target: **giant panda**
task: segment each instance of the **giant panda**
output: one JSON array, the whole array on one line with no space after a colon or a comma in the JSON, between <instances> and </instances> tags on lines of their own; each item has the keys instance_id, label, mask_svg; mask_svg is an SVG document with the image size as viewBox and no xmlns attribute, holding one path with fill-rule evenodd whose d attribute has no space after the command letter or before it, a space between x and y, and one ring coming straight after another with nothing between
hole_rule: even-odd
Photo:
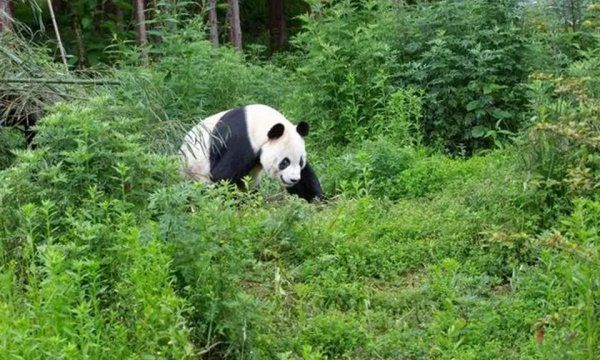
<instances>
[{"instance_id":1,"label":"giant panda","mask_svg":"<svg viewBox=\"0 0 600 360\"><path fill-rule=\"evenodd\" d=\"M323 197L323 192L317 177L308 163L304 139L308 135L309 125L304 121L295 126L276 110L266 105L253 104L221 112L204 119L187 133L180 148L183 165L183 174L187 179L206 182L215 182L223 180L231 181L239 187L243 186L243 178L248 175L252 178L252 187L258 186L261 173L265 172L276 179L287 191L309 201Z\"/></svg>"}]
</instances>

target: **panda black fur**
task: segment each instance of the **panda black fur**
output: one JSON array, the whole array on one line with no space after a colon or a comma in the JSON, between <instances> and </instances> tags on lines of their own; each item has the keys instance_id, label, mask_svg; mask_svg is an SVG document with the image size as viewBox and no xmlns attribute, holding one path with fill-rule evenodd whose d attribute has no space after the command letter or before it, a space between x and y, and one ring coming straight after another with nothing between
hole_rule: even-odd
<instances>
[{"instance_id":1,"label":"panda black fur","mask_svg":"<svg viewBox=\"0 0 600 360\"><path fill-rule=\"evenodd\" d=\"M180 149L181 156L184 162L184 176L192 180L214 182L222 180L229 180L241 187L243 178L248 175L253 179L253 186L258 185L262 171L276 178L289 192L309 201L316 197L322 197L323 193L316 175L307 162L304 139L309 129L308 124L301 122L296 126L291 123L280 113L274 109L265 105L255 104L222 112L206 118L188 132Z\"/></svg>"},{"instance_id":2,"label":"panda black fur","mask_svg":"<svg viewBox=\"0 0 600 360\"><path fill-rule=\"evenodd\" d=\"M311 201L316 198L319 199L324 199L324 194L319 181L311 166L307 163L305 167L302 169L300 181L295 185L291 187L287 187L286 189L290 194L294 194L310 202Z\"/></svg>"}]
</instances>

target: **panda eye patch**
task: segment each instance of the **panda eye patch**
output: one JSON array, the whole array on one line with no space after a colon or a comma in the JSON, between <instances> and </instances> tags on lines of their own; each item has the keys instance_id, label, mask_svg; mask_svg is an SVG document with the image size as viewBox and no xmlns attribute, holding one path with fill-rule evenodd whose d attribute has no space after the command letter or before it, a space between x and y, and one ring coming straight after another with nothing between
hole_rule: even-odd
<instances>
[{"instance_id":1,"label":"panda eye patch","mask_svg":"<svg viewBox=\"0 0 600 360\"><path fill-rule=\"evenodd\" d=\"M290 161L286 156L279 164L279 170L283 170L289 166L290 165Z\"/></svg>"},{"instance_id":2,"label":"panda eye patch","mask_svg":"<svg viewBox=\"0 0 600 360\"><path fill-rule=\"evenodd\" d=\"M300 167L303 167L304 163L303 158L301 158L299 164Z\"/></svg>"}]
</instances>

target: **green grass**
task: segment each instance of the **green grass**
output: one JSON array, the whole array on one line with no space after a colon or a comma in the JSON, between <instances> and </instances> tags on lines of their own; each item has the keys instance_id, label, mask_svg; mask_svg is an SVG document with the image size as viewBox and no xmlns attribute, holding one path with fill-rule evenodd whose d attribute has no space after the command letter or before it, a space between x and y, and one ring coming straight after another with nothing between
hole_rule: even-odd
<instances>
[{"instance_id":1,"label":"green grass","mask_svg":"<svg viewBox=\"0 0 600 360\"><path fill-rule=\"evenodd\" d=\"M528 175L518 163L517 149L512 148L466 159L454 159L417 147L388 151L393 143L383 138L352 147L324 150L314 163L332 200L310 205L299 199L282 195L272 181L256 192L241 193L229 186L206 186L178 181L172 158L151 154L143 137L125 135L144 131L140 120L126 119L102 97L84 104L60 105L41 125L37 150L17 152L13 165L0 173L1 228L0 279L0 357L8 359L63 358L245 358L318 359L331 358L370 359L427 358L452 359L593 358L599 349L598 302L600 206L596 198L575 200L571 214L564 214L551 230L539 227L546 211L541 189L524 185Z\"/></svg>"},{"instance_id":2,"label":"green grass","mask_svg":"<svg viewBox=\"0 0 600 360\"><path fill-rule=\"evenodd\" d=\"M597 338L591 324L598 324L594 314L588 326L582 321L591 302L568 315L569 321L579 325L582 337L540 346L535 342L536 327L543 326L547 333L569 331L563 324L552 322L540 325L554 311L563 311L569 306L551 295L562 287L563 275L548 269L541 254L550 252L546 244L538 243L529 235L537 230L535 195L523 190L525 175L516 168L512 151L505 151L466 160L453 160L440 156L424 156L414 161L414 170L435 165L435 171L427 171L434 184L420 196L413 194L396 201L368 196L348 197L343 193L335 200L325 205L308 205L294 199L265 204L261 194L235 199L222 195L190 201L197 212L185 215L179 213L189 198L181 197L176 207L165 192L157 203L165 204L158 221L180 235L164 235L174 239L180 254L174 264L182 273L180 286L196 287L188 296L196 312L195 319L216 319L213 343L218 343L219 332L234 340L224 352L235 357L282 358L419 358L545 358L551 346L583 358L589 349L585 337ZM579 262L560 251L551 255L554 261ZM580 290L571 289L564 293L573 295ZM172 195L180 194L181 189L173 189ZM583 277L591 282L592 272ZM206 328L200 338L206 339ZM541 276L548 281L538 283Z\"/></svg>"}]
</instances>

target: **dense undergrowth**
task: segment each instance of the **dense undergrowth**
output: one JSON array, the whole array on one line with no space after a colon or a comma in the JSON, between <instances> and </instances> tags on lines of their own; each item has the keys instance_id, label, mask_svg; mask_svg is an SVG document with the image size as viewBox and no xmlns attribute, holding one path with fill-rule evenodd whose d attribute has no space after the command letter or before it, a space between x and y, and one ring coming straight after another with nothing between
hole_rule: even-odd
<instances>
[{"instance_id":1,"label":"dense undergrowth","mask_svg":"<svg viewBox=\"0 0 600 360\"><path fill-rule=\"evenodd\" d=\"M453 53L468 20L449 31L440 31L431 48L424 33L402 48L394 47L393 28L402 24L409 33L422 32L425 14L438 20L444 5L458 12L465 9L444 1L406 13L402 23L393 22L393 6L369 1L356 8L345 0L332 7L318 8L297 40L298 52L281 56L270 64L246 60L229 49L214 50L193 24L152 51L158 59L146 67L133 66L125 52L117 75L123 84L109 91L87 90L76 100L53 106L39 125L35 149L24 150L16 132L1 132L0 190L0 359L64 358L165 359L201 358L314 359L483 359L563 358L592 359L600 352L600 222L599 173L600 56L592 50L534 72L503 74L513 61L513 46L523 46L536 55L555 51L534 40L528 44L510 14L498 14L479 0L465 7L480 17L498 16L499 54L477 50L501 61L486 61L483 74L466 73L456 61L435 63L436 53ZM182 132L204 115L253 101L275 105L293 120L308 119L317 131L307 138L309 154L329 199L313 205L283 194L272 181L256 192L242 193L225 184L207 186L179 181L177 158L173 156ZM419 75L420 61L436 67L441 83ZM459 88L467 82L467 90L454 104L443 89ZM397 73L398 64L412 68L415 72ZM436 112L452 115L451 122L436 118ZM385 10L381 21L370 15ZM479 34L491 42L497 34ZM476 33L464 41L478 43Z\"/></svg>"}]
</instances>

